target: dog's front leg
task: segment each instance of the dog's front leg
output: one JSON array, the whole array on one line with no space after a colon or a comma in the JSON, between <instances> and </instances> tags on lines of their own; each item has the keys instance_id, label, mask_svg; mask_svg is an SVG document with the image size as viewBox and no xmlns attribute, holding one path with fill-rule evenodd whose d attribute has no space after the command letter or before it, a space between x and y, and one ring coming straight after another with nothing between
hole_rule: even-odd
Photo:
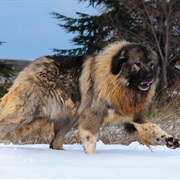
<instances>
[{"instance_id":1,"label":"dog's front leg","mask_svg":"<svg viewBox=\"0 0 180 180\"><path fill-rule=\"evenodd\" d=\"M85 153L90 154L95 154L96 152L96 144L98 136L98 132L100 127L102 123L103 118L101 114L96 111L96 112L93 111L89 109L87 109L80 115L79 120L79 125L78 129L79 133L80 141L84 149Z\"/></svg>"},{"instance_id":2,"label":"dog's front leg","mask_svg":"<svg viewBox=\"0 0 180 180\"><path fill-rule=\"evenodd\" d=\"M175 138L164 131L157 125L153 123L149 122L146 120L145 120L143 116L139 116L137 120L136 118L133 122L134 127L135 127L138 132L139 137L143 142L145 144L148 146L153 145L165 145L170 148L174 149L178 147L180 147L180 141Z\"/></svg>"}]
</instances>

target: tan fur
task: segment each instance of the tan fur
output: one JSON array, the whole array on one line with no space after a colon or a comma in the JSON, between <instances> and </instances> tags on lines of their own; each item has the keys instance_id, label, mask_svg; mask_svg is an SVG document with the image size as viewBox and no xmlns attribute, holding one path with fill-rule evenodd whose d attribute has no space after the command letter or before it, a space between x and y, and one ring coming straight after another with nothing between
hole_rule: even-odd
<instances>
[{"instance_id":1,"label":"tan fur","mask_svg":"<svg viewBox=\"0 0 180 180\"><path fill-rule=\"evenodd\" d=\"M123 77L121 79L121 73L117 76L115 76L110 72L111 62L114 55L115 54L124 46L130 43L126 42L122 42L124 43L114 44L106 48L103 53L102 53L96 57L97 67L98 67L95 72L98 95L98 99L104 98L109 102L117 106L119 110L120 113L124 116L128 116L135 115L144 109L151 101L151 100L155 93L155 88L158 81L155 83L149 92L146 98L143 102L141 97L133 97L133 93L131 96L130 92L123 88L124 85L128 85L128 84L127 80Z\"/></svg>"},{"instance_id":2,"label":"tan fur","mask_svg":"<svg viewBox=\"0 0 180 180\"><path fill-rule=\"evenodd\" d=\"M79 125L79 138L83 146L86 153L96 153L96 142L100 127L107 123L114 122L121 119L126 126L127 130L137 131L140 138L146 145L165 144L171 148L179 147L179 142L171 136L166 133L155 124L149 123L147 119L143 117L142 112L147 107L155 93L155 91L158 81L158 71L159 69L157 55L151 48L125 41L121 41L116 43L111 44L96 56L88 57L85 61L77 59L70 60L66 57L45 57L38 59L19 74L14 84L10 89L8 94L3 97L0 106L0 140L4 138L6 134L12 131L28 127L25 132L37 126L39 119L45 119L50 123L52 122L54 126L54 138L49 147L55 149L62 149L63 139L68 130L72 127L76 121ZM45 125L40 123L42 127ZM21 129L19 132L23 132Z\"/></svg>"},{"instance_id":3,"label":"tan fur","mask_svg":"<svg viewBox=\"0 0 180 180\"><path fill-rule=\"evenodd\" d=\"M137 129L139 137L142 141L143 143L149 147L151 145L159 145L167 143L165 142L166 138L171 137L170 135L169 135L165 132L159 127L157 125L150 122L148 122L144 124L139 125L141 124L133 123Z\"/></svg>"},{"instance_id":4,"label":"tan fur","mask_svg":"<svg viewBox=\"0 0 180 180\"><path fill-rule=\"evenodd\" d=\"M67 99L69 100L65 101L65 106L71 109L72 116L76 116L75 115L77 111L77 107L76 109L75 105L71 99Z\"/></svg>"},{"instance_id":5,"label":"tan fur","mask_svg":"<svg viewBox=\"0 0 180 180\"><path fill-rule=\"evenodd\" d=\"M11 134L16 141L18 140L19 141L25 137L33 131L39 129L44 130L42 131L49 134L47 135L51 135L50 136L51 141L54 137L54 123L52 122L47 121L49 120L43 119L37 119L37 120L31 123L27 126L24 128L22 128L11 133Z\"/></svg>"}]
</instances>

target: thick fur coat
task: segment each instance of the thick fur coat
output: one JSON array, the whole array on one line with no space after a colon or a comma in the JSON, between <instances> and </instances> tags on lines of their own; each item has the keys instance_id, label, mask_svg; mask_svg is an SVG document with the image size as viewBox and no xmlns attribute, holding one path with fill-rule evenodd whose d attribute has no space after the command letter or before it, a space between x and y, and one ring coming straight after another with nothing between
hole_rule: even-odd
<instances>
[{"instance_id":1,"label":"thick fur coat","mask_svg":"<svg viewBox=\"0 0 180 180\"><path fill-rule=\"evenodd\" d=\"M147 107L155 93L155 89L158 82L159 67L157 54L151 48L125 41L121 41L110 45L100 53L94 56L85 58L81 57L65 57L51 56L39 58L22 71L17 78L7 94L2 99L0 106L0 139L3 139L7 133L25 127L38 119L45 119L50 122L54 122L54 138L51 143L50 147L54 149L62 149L63 139L65 135L77 120L79 124L79 137L86 153L96 153L96 144L99 128L105 123L115 121L119 119L123 121L127 130L131 132L137 131L140 139L147 145L165 144L171 148L179 147L179 141L174 138L162 130L156 125L150 122L142 115L142 111Z\"/></svg>"}]
</instances>

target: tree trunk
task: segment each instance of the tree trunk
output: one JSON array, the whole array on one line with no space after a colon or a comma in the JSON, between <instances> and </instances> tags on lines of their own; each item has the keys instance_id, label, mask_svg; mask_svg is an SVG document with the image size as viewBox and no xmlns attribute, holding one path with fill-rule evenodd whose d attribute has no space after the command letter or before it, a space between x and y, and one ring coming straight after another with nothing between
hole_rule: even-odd
<instances>
[{"instance_id":1,"label":"tree trunk","mask_svg":"<svg viewBox=\"0 0 180 180\"><path fill-rule=\"evenodd\" d=\"M167 78L167 61L165 60L162 64L162 72L161 77L159 77L163 79L162 80L160 79L161 87L162 90L166 89L168 85Z\"/></svg>"}]
</instances>

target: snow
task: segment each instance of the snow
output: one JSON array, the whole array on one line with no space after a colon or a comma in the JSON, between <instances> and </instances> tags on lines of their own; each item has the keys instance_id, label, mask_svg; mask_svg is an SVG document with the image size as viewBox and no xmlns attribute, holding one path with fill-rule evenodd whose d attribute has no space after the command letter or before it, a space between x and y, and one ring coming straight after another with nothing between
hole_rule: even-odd
<instances>
[{"instance_id":1,"label":"snow","mask_svg":"<svg viewBox=\"0 0 180 180\"><path fill-rule=\"evenodd\" d=\"M11 179L9 178L18 179L51 179L55 178L62 179L155 179L180 179L180 149L171 150L163 146L157 146L152 148L153 152L152 152L145 146L141 145L137 142L132 143L128 146L120 145L106 145L101 142L97 142L97 154L93 155L85 154L81 145L77 144L71 145L64 145L64 151L54 150L49 149L49 145L45 144L27 145L18 145L8 144L10 145L0 144L0 179Z\"/></svg>"}]
</instances>

